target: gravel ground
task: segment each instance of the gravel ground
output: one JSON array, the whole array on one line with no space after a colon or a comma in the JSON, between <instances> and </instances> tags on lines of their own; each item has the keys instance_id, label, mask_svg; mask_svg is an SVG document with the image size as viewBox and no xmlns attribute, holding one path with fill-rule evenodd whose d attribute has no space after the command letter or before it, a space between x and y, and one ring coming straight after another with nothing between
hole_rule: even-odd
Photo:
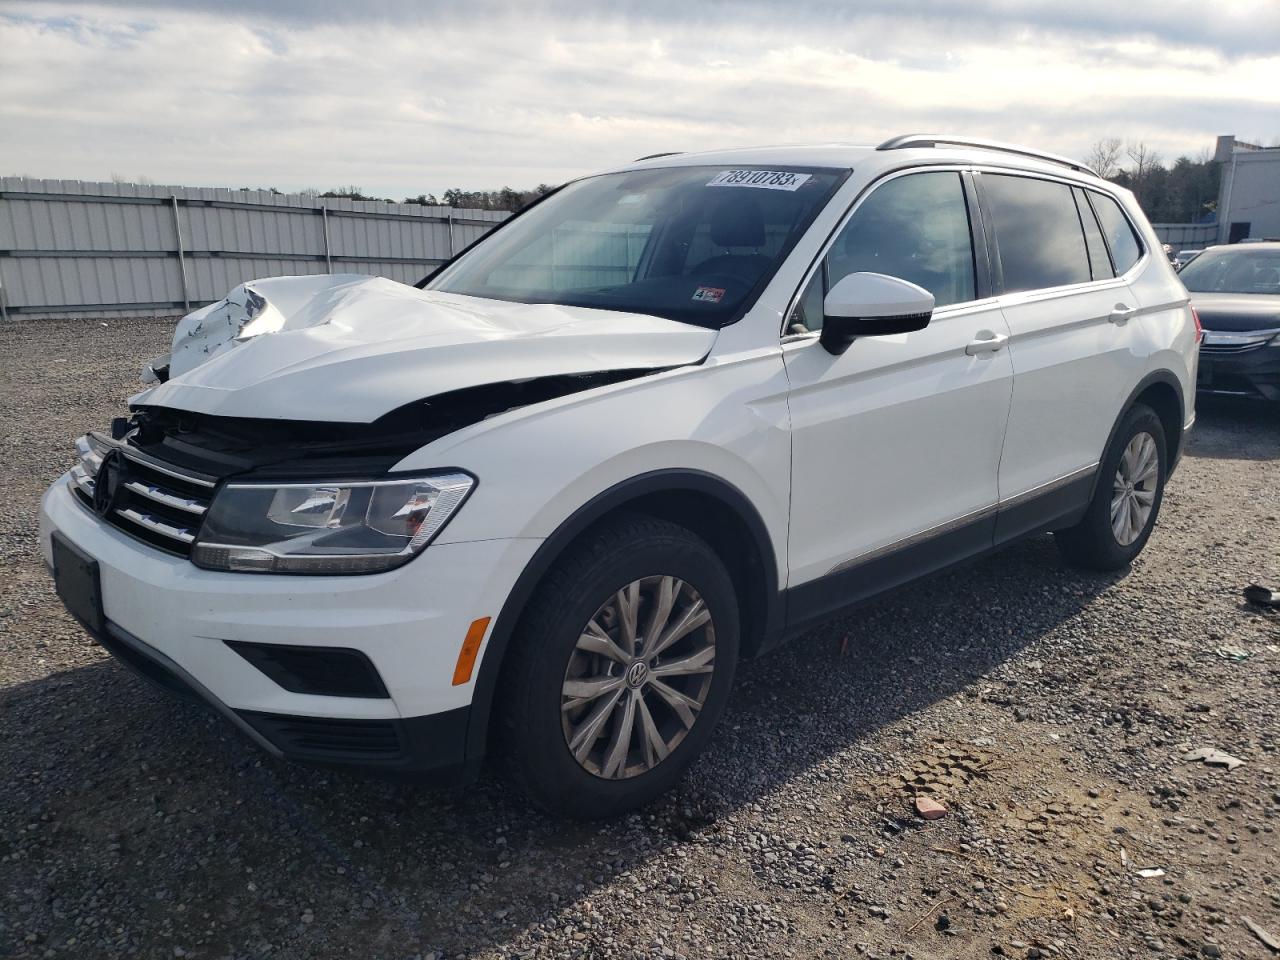
<instances>
[{"instance_id":1,"label":"gravel ground","mask_svg":"<svg viewBox=\"0 0 1280 960\"><path fill-rule=\"evenodd\" d=\"M1267 408L1203 404L1192 446L1168 492L1159 527L1140 561L1125 575L1087 576L1064 569L1044 537L876 603L742 669L733 704L708 754L674 795L642 814L602 825L563 824L531 811L494 775L469 790L434 791L370 782L274 762L204 712L166 699L116 664L63 614L37 556L33 516L41 489L70 463L72 438L119 411L142 359L164 351L169 323L110 320L0 325L4 511L0 511L0 955L22 957L916 957L1272 957L1244 918L1280 937L1280 715L1280 617L1244 606L1240 590L1250 582L1280 583L1280 412ZM1183 760L1190 749L1215 746L1245 761L1233 770ZM947 816L929 823L912 815L913 791L942 800Z\"/></svg>"}]
</instances>

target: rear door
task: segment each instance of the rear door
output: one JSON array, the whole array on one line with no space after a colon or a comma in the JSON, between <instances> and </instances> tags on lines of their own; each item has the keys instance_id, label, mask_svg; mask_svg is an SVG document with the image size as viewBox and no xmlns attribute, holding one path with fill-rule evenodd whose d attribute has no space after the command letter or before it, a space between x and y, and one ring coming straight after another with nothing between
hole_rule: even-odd
<instances>
[{"instance_id":1,"label":"rear door","mask_svg":"<svg viewBox=\"0 0 1280 960\"><path fill-rule=\"evenodd\" d=\"M1123 276L1117 276L1096 217L1084 191L1065 181L1033 175L986 171L978 175L983 204L995 238L994 266L1003 313L1011 334L1010 351L1014 377L1012 402L999 469L1000 516L996 541L1009 539L1071 512L1087 501L1096 467L1127 392L1140 378L1144 359L1132 348L1130 323L1139 306Z\"/></svg>"}]
</instances>

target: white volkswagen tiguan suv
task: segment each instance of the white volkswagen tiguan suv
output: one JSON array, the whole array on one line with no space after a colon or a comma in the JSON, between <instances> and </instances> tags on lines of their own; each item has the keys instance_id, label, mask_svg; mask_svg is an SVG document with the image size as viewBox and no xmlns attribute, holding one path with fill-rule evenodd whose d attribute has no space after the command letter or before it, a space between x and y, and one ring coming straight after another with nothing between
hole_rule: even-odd
<instances>
[{"instance_id":1,"label":"white volkswagen tiguan suv","mask_svg":"<svg viewBox=\"0 0 1280 960\"><path fill-rule=\"evenodd\" d=\"M470 777L495 743L536 802L553 811L593 818L631 809L669 788L707 743L726 704L737 663L870 596L1026 536L1052 531L1067 561L1095 569L1122 568L1145 546L1192 419L1199 330L1185 292L1132 196L1070 159L962 137L903 136L874 148L824 144L657 156L572 182L502 225L416 287L365 275L286 277L248 283L179 322L171 355L152 364L127 416L78 442L80 460L42 499L41 544L65 605L108 650L159 684L207 703L274 756L415 779Z\"/></svg>"}]
</instances>

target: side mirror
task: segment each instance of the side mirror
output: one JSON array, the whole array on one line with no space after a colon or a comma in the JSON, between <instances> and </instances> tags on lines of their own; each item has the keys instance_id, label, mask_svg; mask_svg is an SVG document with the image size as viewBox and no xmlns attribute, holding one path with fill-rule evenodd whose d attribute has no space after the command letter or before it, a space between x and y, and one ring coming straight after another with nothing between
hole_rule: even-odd
<instances>
[{"instance_id":1,"label":"side mirror","mask_svg":"<svg viewBox=\"0 0 1280 960\"><path fill-rule=\"evenodd\" d=\"M824 300L824 318L819 342L833 355L843 354L857 337L906 333L927 327L935 305L935 297L922 287L899 278L875 273L860 272L847 275L835 284Z\"/></svg>"}]
</instances>

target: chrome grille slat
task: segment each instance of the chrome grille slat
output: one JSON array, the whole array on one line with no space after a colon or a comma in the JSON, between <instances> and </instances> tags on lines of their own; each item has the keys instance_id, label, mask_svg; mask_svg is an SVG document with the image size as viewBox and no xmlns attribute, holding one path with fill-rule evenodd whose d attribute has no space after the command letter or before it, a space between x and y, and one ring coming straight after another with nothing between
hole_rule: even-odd
<instances>
[{"instance_id":1,"label":"chrome grille slat","mask_svg":"<svg viewBox=\"0 0 1280 960\"><path fill-rule=\"evenodd\" d=\"M1204 354L1234 354L1248 352L1269 345L1280 332L1280 328L1239 331L1204 330L1200 350Z\"/></svg>"},{"instance_id":2,"label":"chrome grille slat","mask_svg":"<svg viewBox=\"0 0 1280 960\"><path fill-rule=\"evenodd\" d=\"M1201 344L1201 353L1212 355L1229 355L1250 352L1262 348L1267 345L1267 341L1261 341L1252 343L1234 344Z\"/></svg>"},{"instance_id":3,"label":"chrome grille slat","mask_svg":"<svg viewBox=\"0 0 1280 960\"><path fill-rule=\"evenodd\" d=\"M102 458L100 454L94 450L87 437L81 437L76 440L75 446L77 454L83 464L91 464L95 470L100 466Z\"/></svg>"},{"instance_id":4,"label":"chrome grille slat","mask_svg":"<svg viewBox=\"0 0 1280 960\"><path fill-rule=\"evenodd\" d=\"M94 479L88 475L88 473L83 466L77 464L70 471L73 485L91 499L93 495L95 487Z\"/></svg>"},{"instance_id":5,"label":"chrome grille slat","mask_svg":"<svg viewBox=\"0 0 1280 960\"><path fill-rule=\"evenodd\" d=\"M126 447L120 446L120 451L131 463L189 484L207 488L211 490L216 486L215 482L159 464L147 457L143 457Z\"/></svg>"},{"instance_id":6,"label":"chrome grille slat","mask_svg":"<svg viewBox=\"0 0 1280 960\"><path fill-rule=\"evenodd\" d=\"M187 556L199 533L200 526L210 506L216 481L207 475L189 472L182 467L159 461L149 454L131 447L125 442L113 440L95 434L76 442L80 460L70 471L71 488L85 508L100 515L104 521L120 531L161 550ZM121 461L122 471L113 478L109 503L95 504L95 495L102 497L101 477L94 475L113 452Z\"/></svg>"},{"instance_id":7,"label":"chrome grille slat","mask_svg":"<svg viewBox=\"0 0 1280 960\"><path fill-rule=\"evenodd\" d=\"M208 508L207 503L167 491L155 485L138 480L130 480L125 485L127 489L141 496L172 508L199 516L205 514Z\"/></svg>"},{"instance_id":8,"label":"chrome grille slat","mask_svg":"<svg viewBox=\"0 0 1280 960\"><path fill-rule=\"evenodd\" d=\"M195 530L178 526L151 515L145 514L132 507L128 507L115 510L114 514L155 534L173 539L188 547L194 541L195 537Z\"/></svg>"}]
</instances>

